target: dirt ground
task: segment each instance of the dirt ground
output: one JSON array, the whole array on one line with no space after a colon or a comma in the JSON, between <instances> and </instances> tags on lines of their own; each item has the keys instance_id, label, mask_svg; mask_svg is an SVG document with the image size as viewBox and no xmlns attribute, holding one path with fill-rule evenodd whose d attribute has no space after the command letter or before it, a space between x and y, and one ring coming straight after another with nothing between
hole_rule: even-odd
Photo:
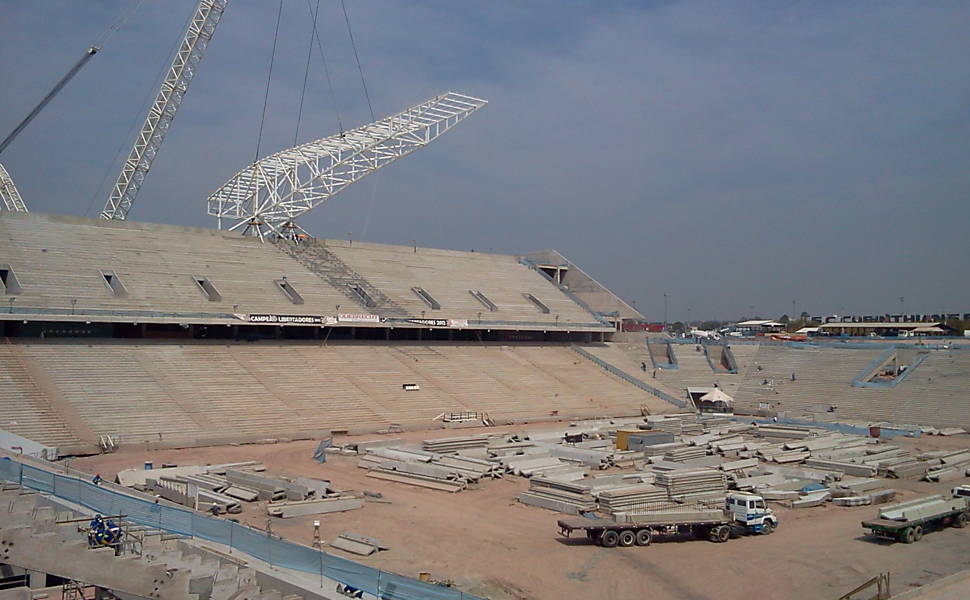
<instances>
[{"instance_id":1,"label":"dirt ground","mask_svg":"<svg viewBox=\"0 0 970 600\"><path fill-rule=\"evenodd\" d=\"M743 600L835 599L880 572L891 571L894 595L970 567L970 528L932 532L915 545L881 542L866 536L859 522L875 516L875 507L848 508L831 505L794 511L776 507L782 526L771 536L742 537L720 545L701 540L670 541L643 547L606 549L588 544L585 538L562 539L557 530L558 513L518 504L513 497L528 487L527 479L514 477L480 483L476 488L453 494L369 478L354 457L330 455L325 465L310 458L317 442L306 442L152 451L124 449L112 454L74 459L72 466L110 478L120 469L140 467L145 460L181 464L211 464L244 460L261 460L272 474L309 476L330 480L340 489L380 492L387 503L368 502L362 510L273 521L273 533L308 545L312 540L312 521L319 518L324 541L348 530L381 539L390 549L365 558L328 550L388 571L413 576L426 570L439 579L452 579L462 590L496 599L585 599L622 600L649 597L656 600ZM896 444L920 450L970 447L970 435L945 438L895 439ZM905 480L886 480L903 500L950 489L955 483L935 484ZM262 504L248 504L240 520L263 529L268 521ZM394 435L412 440L470 434L475 430L439 431ZM357 436L336 440L371 439L377 436Z\"/></svg>"}]
</instances>

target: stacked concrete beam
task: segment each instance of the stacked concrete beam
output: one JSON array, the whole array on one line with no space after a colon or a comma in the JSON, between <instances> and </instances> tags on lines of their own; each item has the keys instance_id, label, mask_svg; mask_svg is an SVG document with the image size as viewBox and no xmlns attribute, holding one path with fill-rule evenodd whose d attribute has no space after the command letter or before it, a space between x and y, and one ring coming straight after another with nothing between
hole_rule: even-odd
<instances>
[{"instance_id":1,"label":"stacked concrete beam","mask_svg":"<svg viewBox=\"0 0 970 600\"><path fill-rule=\"evenodd\" d=\"M596 500L585 485L539 477L535 477L530 480L530 489L517 496L518 501L524 504L541 507L568 514L579 514L596 510L597 506Z\"/></svg>"},{"instance_id":2,"label":"stacked concrete beam","mask_svg":"<svg viewBox=\"0 0 970 600\"><path fill-rule=\"evenodd\" d=\"M656 485L665 489L671 499L693 497L698 494L725 495L727 487L725 473L711 469L699 469L697 470L688 470L661 472L657 473Z\"/></svg>"},{"instance_id":3,"label":"stacked concrete beam","mask_svg":"<svg viewBox=\"0 0 970 600\"><path fill-rule=\"evenodd\" d=\"M283 518L289 518L301 516L347 511L362 508L364 504L364 498L355 496L342 496L330 498L320 498L308 500L271 502L267 504L267 514Z\"/></svg>"},{"instance_id":4,"label":"stacked concrete beam","mask_svg":"<svg viewBox=\"0 0 970 600\"><path fill-rule=\"evenodd\" d=\"M427 451L442 454L448 454L455 453L459 451L474 448L484 448L488 446L490 436L486 435L478 435L476 436L469 436L431 439L422 441L422 448Z\"/></svg>"},{"instance_id":5,"label":"stacked concrete beam","mask_svg":"<svg viewBox=\"0 0 970 600\"><path fill-rule=\"evenodd\" d=\"M635 512L642 511L653 505L667 501L668 497L666 489L650 484L638 484L604 490L597 494L597 499L600 509L604 512L611 514L622 512Z\"/></svg>"}]
</instances>

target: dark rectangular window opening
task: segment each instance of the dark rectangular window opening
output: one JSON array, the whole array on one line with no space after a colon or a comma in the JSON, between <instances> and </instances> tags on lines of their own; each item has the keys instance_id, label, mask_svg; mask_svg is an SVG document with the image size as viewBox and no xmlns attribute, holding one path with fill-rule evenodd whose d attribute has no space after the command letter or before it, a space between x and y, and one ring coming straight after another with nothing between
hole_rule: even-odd
<instances>
[{"instance_id":1,"label":"dark rectangular window opening","mask_svg":"<svg viewBox=\"0 0 970 600\"><path fill-rule=\"evenodd\" d=\"M546 305L535 296L530 293L524 293L523 296L536 306L542 314L549 314L551 309Z\"/></svg>"},{"instance_id":2,"label":"dark rectangular window opening","mask_svg":"<svg viewBox=\"0 0 970 600\"><path fill-rule=\"evenodd\" d=\"M205 277L193 276L194 280L208 300L214 302L221 301L222 297L221 295L209 279Z\"/></svg>"},{"instance_id":3,"label":"dark rectangular window opening","mask_svg":"<svg viewBox=\"0 0 970 600\"><path fill-rule=\"evenodd\" d=\"M304 304L304 299L287 280L285 277L278 280L273 280L282 293L294 304L300 305Z\"/></svg>"},{"instance_id":4,"label":"dark rectangular window opening","mask_svg":"<svg viewBox=\"0 0 970 600\"><path fill-rule=\"evenodd\" d=\"M117 274L112 271L106 270L101 270L100 273L106 285L113 295L117 297L122 297L127 296L128 292Z\"/></svg>"},{"instance_id":5,"label":"dark rectangular window opening","mask_svg":"<svg viewBox=\"0 0 970 600\"><path fill-rule=\"evenodd\" d=\"M9 264L0 264L0 283L2 283L5 295L16 295L22 293L22 288L16 275L12 268Z\"/></svg>"},{"instance_id":6,"label":"dark rectangular window opening","mask_svg":"<svg viewBox=\"0 0 970 600\"><path fill-rule=\"evenodd\" d=\"M479 290L469 290L469 293L477 300L486 308L491 312L495 312L498 311L498 307L487 297Z\"/></svg>"},{"instance_id":7,"label":"dark rectangular window opening","mask_svg":"<svg viewBox=\"0 0 970 600\"><path fill-rule=\"evenodd\" d=\"M412 291L420 298L431 308L438 311L441 307L440 303L437 302L427 291L422 288L418 287L412 287Z\"/></svg>"},{"instance_id":8,"label":"dark rectangular window opening","mask_svg":"<svg viewBox=\"0 0 970 600\"><path fill-rule=\"evenodd\" d=\"M376 302L360 285L354 284L349 284L348 287L357 299L366 307L376 307Z\"/></svg>"}]
</instances>

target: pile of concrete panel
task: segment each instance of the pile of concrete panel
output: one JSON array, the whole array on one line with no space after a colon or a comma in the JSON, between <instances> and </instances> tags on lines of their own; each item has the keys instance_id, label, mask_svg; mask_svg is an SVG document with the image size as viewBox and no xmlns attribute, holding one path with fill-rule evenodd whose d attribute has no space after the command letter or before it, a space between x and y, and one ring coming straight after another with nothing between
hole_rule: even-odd
<instances>
[{"instance_id":1,"label":"pile of concrete panel","mask_svg":"<svg viewBox=\"0 0 970 600\"><path fill-rule=\"evenodd\" d=\"M294 516L327 512L332 512L344 496L330 489L330 482L308 478L289 479L252 472L247 468L266 469L260 463L239 463L206 467L181 467L146 470L143 475L126 475L125 480L145 480L145 489L168 500L203 511L211 511L214 507L218 512L239 513L242 509L241 502L269 501L268 514L279 516ZM308 511L304 505L325 501L321 506L331 506L328 510ZM289 509L290 504L301 507Z\"/></svg>"},{"instance_id":2,"label":"pile of concrete panel","mask_svg":"<svg viewBox=\"0 0 970 600\"><path fill-rule=\"evenodd\" d=\"M579 483L569 482L539 477L533 477L530 481L530 489L516 496L519 502L568 514L578 514L595 511L597 507L596 501L588 487Z\"/></svg>"},{"instance_id":3,"label":"pile of concrete panel","mask_svg":"<svg viewBox=\"0 0 970 600\"><path fill-rule=\"evenodd\" d=\"M362 556L368 556L381 550L389 549L378 539L350 532L343 532L336 537L330 544L330 546L350 553Z\"/></svg>"},{"instance_id":4,"label":"pile of concrete panel","mask_svg":"<svg viewBox=\"0 0 970 600\"><path fill-rule=\"evenodd\" d=\"M362 495L349 493L333 497L315 498L306 500L270 502L266 506L268 515L283 518L289 518L310 515L340 512L362 508L364 504L364 499Z\"/></svg>"},{"instance_id":5,"label":"pile of concrete panel","mask_svg":"<svg viewBox=\"0 0 970 600\"><path fill-rule=\"evenodd\" d=\"M653 510L636 513L618 513L614 515L617 522L624 522L642 524L664 524L673 522L712 521L724 518L724 512L718 508L693 507L683 505L671 504Z\"/></svg>"},{"instance_id":6,"label":"pile of concrete panel","mask_svg":"<svg viewBox=\"0 0 970 600\"><path fill-rule=\"evenodd\" d=\"M425 440L421 443L423 449L430 452L442 454L456 453L462 450L478 448L485 448L489 443L490 436L486 435L477 435L475 436L470 436L443 438Z\"/></svg>"},{"instance_id":7,"label":"pile of concrete panel","mask_svg":"<svg viewBox=\"0 0 970 600\"><path fill-rule=\"evenodd\" d=\"M803 427L776 425L760 425L757 430L761 435L768 438L789 439L804 439L812 436L813 432L810 428Z\"/></svg>"},{"instance_id":8,"label":"pile of concrete panel","mask_svg":"<svg viewBox=\"0 0 970 600\"><path fill-rule=\"evenodd\" d=\"M365 449L365 454L361 455L358 463L359 467L368 469L368 476L379 479L409 484L414 486L453 492L464 490L469 483L476 483L483 479L501 477L504 469L501 465L495 462L473 457L456 454L442 454L401 444L390 446L370 446ZM452 440L469 438L447 438ZM458 452L455 448L450 452Z\"/></svg>"},{"instance_id":9,"label":"pile of concrete panel","mask_svg":"<svg viewBox=\"0 0 970 600\"><path fill-rule=\"evenodd\" d=\"M641 512L652 506L666 501L668 497L666 489L650 484L638 484L604 490L597 494L598 507L601 511L611 514L622 512Z\"/></svg>"},{"instance_id":10,"label":"pile of concrete panel","mask_svg":"<svg viewBox=\"0 0 970 600\"><path fill-rule=\"evenodd\" d=\"M710 469L696 469L692 470L658 471L656 478L656 485L665 489L670 499L685 499L726 494L727 484L726 476L723 472Z\"/></svg>"},{"instance_id":11,"label":"pile of concrete panel","mask_svg":"<svg viewBox=\"0 0 970 600\"><path fill-rule=\"evenodd\" d=\"M928 461L938 459L942 464L927 471L925 479L929 481L940 482L957 480L964 477L970 464L970 451L966 450L959 450L955 451L943 451L928 453L920 456Z\"/></svg>"},{"instance_id":12,"label":"pile of concrete panel","mask_svg":"<svg viewBox=\"0 0 970 600\"><path fill-rule=\"evenodd\" d=\"M214 509L221 513L242 513L242 508L238 500L218 492L198 487L176 478L161 477L157 480L149 479L146 486L149 491L169 501L202 511L210 511Z\"/></svg>"},{"instance_id":13,"label":"pile of concrete panel","mask_svg":"<svg viewBox=\"0 0 970 600\"><path fill-rule=\"evenodd\" d=\"M879 517L883 519L902 521L914 520L931 516L960 507L965 507L964 500L960 499L945 498L939 495L934 495L888 506L879 511Z\"/></svg>"},{"instance_id":14,"label":"pile of concrete panel","mask_svg":"<svg viewBox=\"0 0 970 600\"><path fill-rule=\"evenodd\" d=\"M680 462L703 457L707 455L707 448L699 446L689 446L670 450L662 456L664 460L674 462Z\"/></svg>"},{"instance_id":15,"label":"pile of concrete panel","mask_svg":"<svg viewBox=\"0 0 970 600\"><path fill-rule=\"evenodd\" d=\"M228 482L236 487L257 492L258 500L303 500L310 496L310 491L307 487L280 479L239 470L230 469L226 471L225 477Z\"/></svg>"}]
</instances>

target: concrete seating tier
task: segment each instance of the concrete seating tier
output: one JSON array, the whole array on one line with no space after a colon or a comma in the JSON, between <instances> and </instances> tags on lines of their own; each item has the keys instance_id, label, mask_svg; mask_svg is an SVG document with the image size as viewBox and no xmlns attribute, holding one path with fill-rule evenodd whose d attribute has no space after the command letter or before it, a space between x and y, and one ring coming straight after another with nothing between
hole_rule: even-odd
<instances>
[{"instance_id":1,"label":"concrete seating tier","mask_svg":"<svg viewBox=\"0 0 970 600\"><path fill-rule=\"evenodd\" d=\"M418 428L434 427L434 417L445 412L468 411L487 412L496 420L525 420L557 414L563 417L637 414L644 404L656 412L673 410L668 404L609 374L565 346L515 346L450 344L418 345L355 343L334 344L300 343L216 344L212 343L120 342L83 343L18 341L17 346L56 387L59 396L95 435L118 435L123 443L250 439L343 429L371 432L395 423ZM30 396L1 397L21 414L36 412ZM30 431L57 431L54 414L39 423ZM12 372L13 360L0 352L0 366L6 374ZM27 436L41 441L53 439L52 434ZM30 378L23 374L21 388L30 388ZM421 389L406 392L402 386L413 383Z\"/></svg>"},{"instance_id":2,"label":"concrete seating tier","mask_svg":"<svg viewBox=\"0 0 970 600\"><path fill-rule=\"evenodd\" d=\"M10 432L43 444L54 446L65 444L73 444L79 441L77 437L54 407L50 405L43 393L37 386L24 366L16 348L9 344L0 343L0 428Z\"/></svg>"},{"instance_id":3,"label":"concrete seating tier","mask_svg":"<svg viewBox=\"0 0 970 600\"><path fill-rule=\"evenodd\" d=\"M332 314L335 305L346 302L346 297L271 245L228 232L180 227L4 212L0 222L0 262L11 265L23 289L16 299L16 307L71 309L74 300L76 312L83 314L86 309L135 310L174 312L308 314ZM113 296L99 272L103 270L115 272L128 293L121 297ZM304 298L305 304L295 305L282 293L274 282L284 276ZM193 276L208 277L223 299L210 302L194 280Z\"/></svg>"},{"instance_id":4,"label":"concrete seating tier","mask_svg":"<svg viewBox=\"0 0 970 600\"><path fill-rule=\"evenodd\" d=\"M325 247L355 271L362 274L375 286L412 315L425 314L427 318L445 318L477 320L480 312L482 321L513 321L554 323L564 326L570 323L596 323L595 318L535 271L518 263L514 256L471 252L465 252L396 246L327 240ZM433 309L412 291L413 286L423 288L442 306L440 310ZM468 290L478 290L499 308L492 312L470 294ZM544 315L523 293L531 293L549 308L550 312Z\"/></svg>"},{"instance_id":5,"label":"concrete seating tier","mask_svg":"<svg viewBox=\"0 0 970 600\"><path fill-rule=\"evenodd\" d=\"M383 316L478 320L523 323L525 327L596 323L596 318L537 272L519 263L514 256L382 245L323 240L316 241L349 269L343 279L366 281L372 295L384 300L373 310L357 303L340 277L327 277L311 270L282 248L231 232L171 226L4 212L0 214L0 264L10 264L23 289L16 297L16 308L56 309L83 314L90 310L146 311L176 313L333 315L339 313L373 312ZM295 305L274 282L284 278L305 301ZM416 287L425 289L442 307L434 310L411 290ZM126 293L114 294L100 272L112 272ZM194 278L207 278L220 297L211 301ZM469 292L479 291L499 308L493 313ZM549 308L545 314L523 294L531 294Z\"/></svg>"}]
</instances>

